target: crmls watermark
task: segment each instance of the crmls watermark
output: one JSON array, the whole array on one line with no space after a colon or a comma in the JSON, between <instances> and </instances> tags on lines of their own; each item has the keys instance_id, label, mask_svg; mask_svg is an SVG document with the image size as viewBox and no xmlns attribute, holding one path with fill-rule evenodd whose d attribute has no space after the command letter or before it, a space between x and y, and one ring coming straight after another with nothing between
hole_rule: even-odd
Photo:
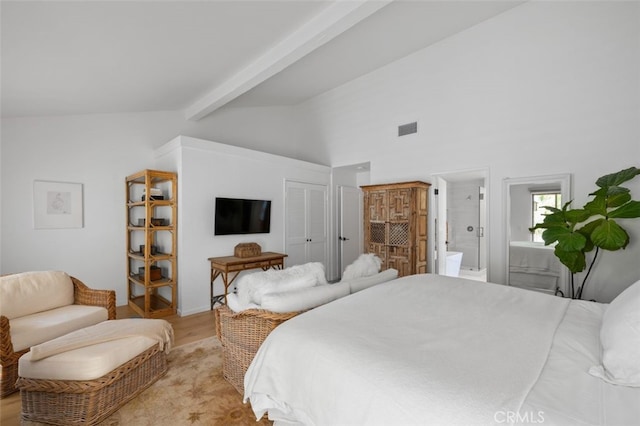
<instances>
[{"instance_id":1,"label":"crmls watermark","mask_svg":"<svg viewBox=\"0 0 640 426\"><path fill-rule=\"evenodd\" d=\"M504 411L497 411L494 415L494 421L499 424L541 424L545 422L544 415L544 411L539 411L535 412L531 411L520 413L522 412Z\"/></svg>"}]
</instances>

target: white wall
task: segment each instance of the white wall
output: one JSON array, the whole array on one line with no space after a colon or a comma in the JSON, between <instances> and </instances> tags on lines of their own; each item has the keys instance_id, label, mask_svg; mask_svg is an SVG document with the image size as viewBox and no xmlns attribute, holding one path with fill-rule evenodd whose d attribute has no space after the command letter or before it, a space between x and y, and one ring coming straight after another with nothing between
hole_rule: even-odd
<instances>
[{"instance_id":1,"label":"white wall","mask_svg":"<svg viewBox=\"0 0 640 426\"><path fill-rule=\"evenodd\" d=\"M175 168L179 175L178 206L178 306L180 315L188 315L210 309L210 264L207 258L233 255L234 246L242 242L257 242L263 250L284 253L284 195L285 179L326 185L330 184L330 168L315 164L189 137L178 137L158 149L158 164L167 168ZM271 200L271 228L269 234L214 236L213 219L215 197L262 199ZM216 282L215 294L223 293L223 283L219 278Z\"/></svg>"},{"instance_id":2,"label":"white wall","mask_svg":"<svg viewBox=\"0 0 640 426\"><path fill-rule=\"evenodd\" d=\"M432 174L487 167L490 176L487 182L489 249L489 280L504 283L504 217L501 180L508 178L572 172L577 205L583 205L598 176L637 164L640 157L640 4L636 2L527 2L496 17L313 99L301 106L308 137L308 149L317 161L329 164L350 164L371 161L371 183L419 179L430 181ZM637 260L640 256L640 223L630 222L631 244L624 252L604 254L585 296L606 302L640 277ZM408 138L396 137L397 125L418 120L418 134ZM636 198L640 198L640 178L631 184Z\"/></svg>"},{"instance_id":3,"label":"white wall","mask_svg":"<svg viewBox=\"0 0 640 426\"><path fill-rule=\"evenodd\" d=\"M66 271L91 287L117 290L118 304L126 304L125 237L125 176L152 164L153 143L162 135L161 123L152 115L137 116L95 116L2 120L2 274L33 270L57 269ZM34 229L33 224L33 180L42 180L83 183L84 227L79 229Z\"/></svg>"},{"instance_id":4,"label":"white wall","mask_svg":"<svg viewBox=\"0 0 640 426\"><path fill-rule=\"evenodd\" d=\"M510 188L510 203L511 207L510 220L510 239L513 241L532 241L532 236L529 229L532 225L532 195L528 185L522 185L512 185Z\"/></svg>"},{"instance_id":5,"label":"white wall","mask_svg":"<svg viewBox=\"0 0 640 426\"><path fill-rule=\"evenodd\" d=\"M0 272L4 274L33 270L54 269L64 270L82 280L91 287L117 290L117 305L126 304L125 233L125 177L140 170L156 166L155 149L180 134L197 135L224 142L242 144L248 149L265 149L295 157L298 150L294 111L290 108L233 108L197 122L186 122L181 112L163 112L3 119L1 131L0 184L1 204L0 245ZM33 230L33 180L44 180L82 183L84 191L84 227L80 229Z\"/></svg>"},{"instance_id":6,"label":"white wall","mask_svg":"<svg viewBox=\"0 0 640 426\"><path fill-rule=\"evenodd\" d=\"M295 107L257 108L225 108L198 122L185 122L181 112L169 112L63 117L2 119L1 187L0 272L8 273L32 269L54 268L67 270L92 286L117 289L119 305L125 302L124 176L154 164L154 149L181 134L334 166L371 162L370 183L417 179L430 181L433 174L488 167L487 185L490 280L503 283L505 255L502 180L508 178L572 172L576 205L583 205L598 176L637 164L640 157L640 5L636 2L528 2L468 30ZM85 227L79 230L34 230L32 224L32 185L34 179L80 182L85 185ZM636 263L640 255L640 223L630 222L631 244L624 252L604 254L585 296L607 301L640 276ZM418 135L396 138L397 125L418 119ZM635 198L640 198L640 178L630 185Z\"/></svg>"}]
</instances>

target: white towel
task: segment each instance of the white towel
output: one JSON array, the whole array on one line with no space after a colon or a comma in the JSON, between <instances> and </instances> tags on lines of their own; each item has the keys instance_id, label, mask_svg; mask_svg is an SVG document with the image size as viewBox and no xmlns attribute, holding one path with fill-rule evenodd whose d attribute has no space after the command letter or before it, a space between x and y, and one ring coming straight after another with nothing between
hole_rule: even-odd
<instances>
[{"instance_id":1,"label":"white towel","mask_svg":"<svg viewBox=\"0 0 640 426\"><path fill-rule=\"evenodd\" d=\"M154 339L160 344L160 348L168 353L173 342L173 328L166 320L156 319L124 319L107 321L78 330L44 343L31 347L31 361L36 361L54 355L103 342L115 340L127 337L142 335Z\"/></svg>"}]
</instances>

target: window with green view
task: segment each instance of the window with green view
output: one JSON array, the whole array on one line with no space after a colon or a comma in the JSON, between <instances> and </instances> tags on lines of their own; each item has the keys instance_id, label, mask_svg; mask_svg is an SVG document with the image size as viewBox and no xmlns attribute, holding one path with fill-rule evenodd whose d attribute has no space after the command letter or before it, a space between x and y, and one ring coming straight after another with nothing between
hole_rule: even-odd
<instances>
[{"instance_id":1,"label":"window with green view","mask_svg":"<svg viewBox=\"0 0 640 426\"><path fill-rule=\"evenodd\" d=\"M531 226L533 226L537 223L543 222L545 215L550 212L544 208L546 206L558 208L562 208L561 192L538 192L536 193L532 193L532 222ZM544 229L536 229L533 234L533 241L538 242L543 242L542 235Z\"/></svg>"}]
</instances>

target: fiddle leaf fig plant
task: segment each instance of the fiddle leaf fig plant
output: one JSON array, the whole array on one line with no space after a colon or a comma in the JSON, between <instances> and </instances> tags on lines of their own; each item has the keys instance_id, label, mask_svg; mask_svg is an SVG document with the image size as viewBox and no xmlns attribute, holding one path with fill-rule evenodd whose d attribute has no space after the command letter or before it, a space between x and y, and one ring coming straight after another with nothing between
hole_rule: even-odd
<instances>
[{"instance_id":1,"label":"fiddle leaf fig plant","mask_svg":"<svg viewBox=\"0 0 640 426\"><path fill-rule=\"evenodd\" d=\"M571 271L571 298L581 299L585 285L594 266L600 250L614 251L626 248L629 243L629 235L618 222L619 219L630 219L640 217L640 201L633 200L629 189L620 185L640 174L640 169L633 167L598 178L596 182L597 190L588 195L594 197L580 209L569 209L572 201L566 202L561 209L545 206L548 211L542 223L537 223L529 230L544 229L542 237L546 245L555 244L554 255ZM575 289L574 275L587 269L587 254L595 250L582 283Z\"/></svg>"}]
</instances>

